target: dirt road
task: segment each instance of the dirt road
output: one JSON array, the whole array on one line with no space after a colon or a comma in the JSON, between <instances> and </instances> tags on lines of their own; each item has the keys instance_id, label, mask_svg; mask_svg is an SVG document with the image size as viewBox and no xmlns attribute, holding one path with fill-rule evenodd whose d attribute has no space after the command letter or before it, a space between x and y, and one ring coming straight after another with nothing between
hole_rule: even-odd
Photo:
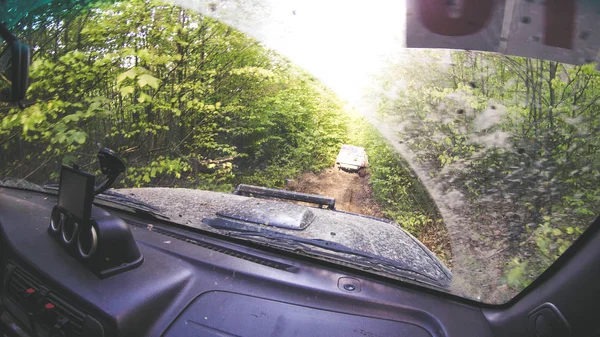
<instances>
[{"instance_id":1,"label":"dirt road","mask_svg":"<svg viewBox=\"0 0 600 337\"><path fill-rule=\"evenodd\" d=\"M369 184L369 176L361 177L355 173L350 173L339 170L336 168L329 168L319 174L309 173L304 174L297 179L288 184L287 189L305 193L315 194L332 197L336 199L336 209L350 212L379 217L384 217L379 207L373 197L373 193Z\"/></svg>"}]
</instances>

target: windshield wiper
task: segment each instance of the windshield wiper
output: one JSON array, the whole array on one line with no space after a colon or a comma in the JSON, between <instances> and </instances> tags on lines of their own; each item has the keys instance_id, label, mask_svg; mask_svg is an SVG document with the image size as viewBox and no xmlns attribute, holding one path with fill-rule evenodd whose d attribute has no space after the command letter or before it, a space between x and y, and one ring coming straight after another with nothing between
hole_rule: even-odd
<instances>
[{"instance_id":1,"label":"windshield wiper","mask_svg":"<svg viewBox=\"0 0 600 337\"><path fill-rule=\"evenodd\" d=\"M170 220L170 218L162 213L159 209L147 203L141 201L135 198L130 197L113 191L107 190L96 196L96 200L108 201L117 203L132 208L135 212L139 214L148 215L152 217L166 220Z\"/></svg>"},{"instance_id":2,"label":"windshield wiper","mask_svg":"<svg viewBox=\"0 0 600 337\"><path fill-rule=\"evenodd\" d=\"M336 242L320 239L316 239L304 238L278 232L264 228L260 228L229 220L218 218L206 218L201 221L215 229L230 231L226 234L233 237L260 237L276 243L280 246L318 255L332 257L340 259L339 255L324 254L323 252L315 252L306 246L317 247L329 251L344 254L351 255L353 259L342 259L346 262L378 270L388 271L393 273L398 271L410 274L406 276L424 278L428 281L433 282L437 285L441 285L439 281L411 267L407 264L403 262L390 259L377 255L352 248Z\"/></svg>"},{"instance_id":3,"label":"windshield wiper","mask_svg":"<svg viewBox=\"0 0 600 337\"><path fill-rule=\"evenodd\" d=\"M135 198L127 196L123 194L115 192L111 190L107 190L98 195L103 199L107 199L120 202L133 204L137 206L142 207L151 211L160 212L160 210L154 206L150 204L141 201Z\"/></svg>"},{"instance_id":4,"label":"windshield wiper","mask_svg":"<svg viewBox=\"0 0 600 337\"><path fill-rule=\"evenodd\" d=\"M5 187L21 189L26 190L39 192L43 192L44 188L36 184L35 184L23 179L11 178L6 178L4 179L0 179L0 187Z\"/></svg>"},{"instance_id":5,"label":"windshield wiper","mask_svg":"<svg viewBox=\"0 0 600 337\"><path fill-rule=\"evenodd\" d=\"M135 212L135 213L149 216L155 218L166 220L170 220L170 218L162 213L159 209L149 204L128 196L109 190L107 190L96 196L95 197L94 203L99 202L104 205L109 202L127 207ZM58 191L58 184L49 184L44 186L45 189Z\"/></svg>"}]
</instances>

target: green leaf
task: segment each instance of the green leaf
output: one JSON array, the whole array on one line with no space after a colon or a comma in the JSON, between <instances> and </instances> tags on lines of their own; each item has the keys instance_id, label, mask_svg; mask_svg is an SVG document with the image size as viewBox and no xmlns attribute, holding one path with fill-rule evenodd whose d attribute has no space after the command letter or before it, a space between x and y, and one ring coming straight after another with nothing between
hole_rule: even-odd
<instances>
[{"instance_id":1,"label":"green leaf","mask_svg":"<svg viewBox=\"0 0 600 337\"><path fill-rule=\"evenodd\" d=\"M80 119L80 114L76 113L77 114L72 114L68 115L63 118L63 122L67 123L72 121L73 122L78 122Z\"/></svg>"},{"instance_id":2,"label":"green leaf","mask_svg":"<svg viewBox=\"0 0 600 337\"><path fill-rule=\"evenodd\" d=\"M137 69L133 68L122 73L117 76L117 83L121 83L122 82L126 79L134 79L137 73Z\"/></svg>"},{"instance_id":3,"label":"green leaf","mask_svg":"<svg viewBox=\"0 0 600 337\"><path fill-rule=\"evenodd\" d=\"M63 158L62 163L65 165L70 165L74 163L77 159L75 156L71 155L67 155Z\"/></svg>"},{"instance_id":4,"label":"green leaf","mask_svg":"<svg viewBox=\"0 0 600 337\"><path fill-rule=\"evenodd\" d=\"M147 94L142 92L139 96L137 100L141 103L148 102L152 101L152 97Z\"/></svg>"},{"instance_id":5,"label":"green leaf","mask_svg":"<svg viewBox=\"0 0 600 337\"><path fill-rule=\"evenodd\" d=\"M121 95L125 97L131 94L133 94L134 90L134 87L132 86L124 86L126 87L121 87L120 90Z\"/></svg>"},{"instance_id":6,"label":"green leaf","mask_svg":"<svg viewBox=\"0 0 600 337\"><path fill-rule=\"evenodd\" d=\"M554 228L552 231L552 235L557 236L559 236L563 234L561 230L557 228Z\"/></svg>"},{"instance_id":7,"label":"green leaf","mask_svg":"<svg viewBox=\"0 0 600 337\"><path fill-rule=\"evenodd\" d=\"M81 131L76 131L74 132L73 132L70 138L74 141L80 144L81 144L85 143L87 136L87 135L85 132Z\"/></svg>"},{"instance_id":8,"label":"green leaf","mask_svg":"<svg viewBox=\"0 0 600 337\"><path fill-rule=\"evenodd\" d=\"M143 87L147 85L155 89L157 89L159 85L159 79L151 75L147 74L143 74L138 77L138 83L140 87Z\"/></svg>"}]
</instances>

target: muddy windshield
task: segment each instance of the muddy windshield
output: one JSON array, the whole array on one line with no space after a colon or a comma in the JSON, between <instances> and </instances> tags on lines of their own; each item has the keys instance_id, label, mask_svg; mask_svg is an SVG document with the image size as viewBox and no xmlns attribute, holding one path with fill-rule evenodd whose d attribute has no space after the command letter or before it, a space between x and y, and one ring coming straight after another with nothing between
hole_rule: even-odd
<instances>
[{"instance_id":1,"label":"muddy windshield","mask_svg":"<svg viewBox=\"0 0 600 337\"><path fill-rule=\"evenodd\" d=\"M342 145L340 152L343 153L345 153L353 155L361 155L364 153L364 149L359 147L347 145Z\"/></svg>"},{"instance_id":2,"label":"muddy windshield","mask_svg":"<svg viewBox=\"0 0 600 337\"><path fill-rule=\"evenodd\" d=\"M20 106L0 104L0 180L11 186L56 186L61 165L76 165L99 175L95 154L99 148L110 147L126 161L127 170L110 191L154 207L179 223L198 227L207 216L235 223L213 222L208 229L250 231L256 223L274 233L255 240L294 237L314 246L314 239L334 242L338 255L373 262L387 275L402 270L421 275L412 279L454 294L492 304L506 303L546 270L591 225L600 206L600 118L600 81L595 62L598 41L589 3L575 2L557 9L573 18L550 25L544 24L545 3L526 1L503 3L484 1L473 10L469 1L449 1L442 10L416 1L378 1L369 4L338 1L140 1L5 1L4 23L32 50L29 91ZM246 202L262 193L268 194L255 208Z\"/></svg>"}]
</instances>

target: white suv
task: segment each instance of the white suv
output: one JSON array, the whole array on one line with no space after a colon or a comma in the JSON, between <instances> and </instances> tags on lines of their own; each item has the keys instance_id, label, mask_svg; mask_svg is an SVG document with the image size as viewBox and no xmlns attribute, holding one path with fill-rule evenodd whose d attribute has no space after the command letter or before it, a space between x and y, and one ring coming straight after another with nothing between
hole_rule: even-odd
<instances>
[{"instance_id":1,"label":"white suv","mask_svg":"<svg viewBox=\"0 0 600 337\"><path fill-rule=\"evenodd\" d=\"M341 148L339 153L336 159L336 166L340 169L353 172L358 172L361 177L366 175L366 168L368 165L368 157L364 148L346 144L343 144Z\"/></svg>"}]
</instances>

